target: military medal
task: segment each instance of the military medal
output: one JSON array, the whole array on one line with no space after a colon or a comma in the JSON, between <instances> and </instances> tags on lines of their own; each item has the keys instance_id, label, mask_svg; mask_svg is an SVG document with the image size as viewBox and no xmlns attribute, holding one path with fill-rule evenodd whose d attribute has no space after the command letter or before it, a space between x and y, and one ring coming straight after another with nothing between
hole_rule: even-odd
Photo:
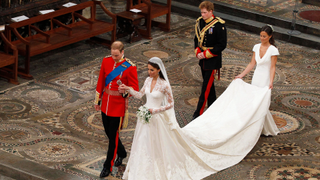
<instances>
[{"instance_id":1,"label":"military medal","mask_svg":"<svg viewBox=\"0 0 320 180\"><path fill-rule=\"evenodd\" d=\"M119 77L119 81L118 79L117 83L119 86L123 83L122 82L120 79L122 76L122 71Z\"/></svg>"},{"instance_id":2,"label":"military medal","mask_svg":"<svg viewBox=\"0 0 320 180\"><path fill-rule=\"evenodd\" d=\"M122 83L123 82L119 79L117 82L118 85L120 86Z\"/></svg>"},{"instance_id":3,"label":"military medal","mask_svg":"<svg viewBox=\"0 0 320 180\"><path fill-rule=\"evenodd\" d=\"M212 34L213 32L213 27L209 28L209 34Z\"/></svg>"}]
</instances>

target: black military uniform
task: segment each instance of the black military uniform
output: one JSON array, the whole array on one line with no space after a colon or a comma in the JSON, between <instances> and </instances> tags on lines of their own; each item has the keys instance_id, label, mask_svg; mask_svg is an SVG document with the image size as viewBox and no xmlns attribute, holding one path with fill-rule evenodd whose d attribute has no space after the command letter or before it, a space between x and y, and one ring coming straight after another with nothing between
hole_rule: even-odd
<instances>
[{"instance_id":1,"label":"black military uniform","mask_svg":"<svg viewBox=\"0 0 320 180\"><path fill-rule=\"evenodd\" d=\"M218 72L220 78L220 69L222 66L222 51L226 48L227 42L227 35L225 25L225 21L218 17L213 16L205 21L202 17L198 18L195 27L195 36L194 40L195 48L195 54L197 55L202 52L204 53L205 59L201 59L199 62L201 69L203 79L203 83L201 93L197 107L196 111L194 113L193 118L197 117L203 113L206 104L207 102L209 107L216 99L216 96L214 84L214 74Z\"/></svg>"}]
</instances>

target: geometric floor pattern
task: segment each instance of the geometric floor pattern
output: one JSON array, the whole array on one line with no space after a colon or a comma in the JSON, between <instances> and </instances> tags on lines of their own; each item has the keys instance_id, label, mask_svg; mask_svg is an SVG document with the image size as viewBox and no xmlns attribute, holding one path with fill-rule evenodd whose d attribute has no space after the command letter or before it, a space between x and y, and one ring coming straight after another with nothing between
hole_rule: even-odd
<instances>
[{"instance_id":1,"label":"geometric floor pattern","mask_svg":"<svg viewBox=\"0 0 320 180\"><path fill-rule=\"evenodd\" d=\"M78 176L81 179L97 179L102 168L107 149L108 141L104 133L100 113L95 111L93 104L96 83L102 58L111 52L105 48L97 45L93 49L85 51L88 61L61 71L57 69L55 73L46 71L42 73L37 71L36 79L7 89L3 88L0 97L0 150L14 156L18 156L45 166ZM206 178L204 180L229 180L248 179L252 180L273 179L281 180L296 179L320 179L320 84L320 51L283 42L277 41L276 44L280 52L278 60L270 110L281 132L278 136L272 137L261 136L258 142L251 152L238 164ZM195 57L193 48L194 26L194 19L173 15L173 23L171 32L165 33L155 29L152 40L144 40L131 44L126 43L125 55L135 63L138 69L138 76L140 88L147 75L147 62L150 57L156 56L161 57L165 64L173 91L177 121L182 128L190 121L200 93L201 81L201 73ZM244 69L251 59L253 45L260 42L259 35L228 28L228 43L227 48L223 53L223 66L221 74L221 80L215 82L218 96L223 92L237 74ZM144 103L146 99L138 100L132 98L129 102L129 110L130 114L128 128L120 132L120 137L129 155L135 127L136 120L135 113L138 107ZM125 168L127 157L123 166L114 169L109 179L120 179ZM61 61L68 56L81 60L82 53L76 54L71 48L64 51ZM243 79L249 83L252 77L252 71ZM49 55L58 60L60 56L53 53ZM41 58L33 63L41 65Z\"/></svg>"},{"instance_id":2,"label":"geometric floor pattern","mask_svg":"<svg viewBox=\"0 0 320 180\"><path fill-rule=\"evenodd\" d=\"M284 19L290 22L293 18L293 9L297 12L295 21L300 24L304 24L304 25L308 24L309 26L319 28L320 26L319 19L314 20L309 18L303 18L305 17L309 17L302 15L309 11L318 13L320 9L320 7L315 5L305 4L307 3L302 2L302 0L215 0L211 0L211 2L219 2L227 4L230 6L233 6L242 9L246 9L253 12L266 14L275 17L282 19ZM317 17L319 16L314 16Z\"/></svg>"}]
</instances>

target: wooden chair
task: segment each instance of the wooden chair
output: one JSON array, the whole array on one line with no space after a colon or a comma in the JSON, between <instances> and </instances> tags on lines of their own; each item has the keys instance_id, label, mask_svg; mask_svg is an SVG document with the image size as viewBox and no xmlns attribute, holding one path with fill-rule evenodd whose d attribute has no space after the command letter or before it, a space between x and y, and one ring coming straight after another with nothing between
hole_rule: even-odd
<instances>
[{"instance_id":1,"label":"wooden chair","mask_svg":"<svg viewBox=\"0 0 320 180\"><path fill-rule=\"evenodd\" d=\"M5 27L5 34L9 42L17 47L19 55L25 56L24 67L18 68L18 72L21 77L27 79L33 79L33 77L30 73L30 58L33 56L75 43L89 38L99 42L104 45L111 46L112 42L114 42L116 38L116 15L112 13L105 7L101 1L91 0L67 8L63 8L47 14L40 15L18 22L11 23ZM96 18L96 11L98 4L104 12L104 13L112 18L112 22L103 21ZM50 21L50 29L46 31L43 31L36 27L36 24L45 21ZM69 15L73 18L69 24L65 24L58 20L60 17L65 15ZM81 15L78 12L86 8L90 8L90 18L86 18ZM29 33L27 37L22 37L18 30L21 26L27 28ZM111 32L111 41L96 36L107 32ZM38 33L35 34L31 34L31 29ZM82 21L76 21L77 17ZM13 34L16 38L12 38Z\"/></svg>"},{"instance_id":2,"label":"wooden chair","mask_svg":"<svg viewBox=\"0 0 320 180\"><path fill-rule=\"evenodd\" d=\"M15 84L19 84L18 79L17 81L18 67L18 51L16 47L10 43L3 33L4 32L0 32L0 36L3 42L6 47L4 49L8 48L12 50L12 54L7 53L9 52L4 51L0 51L0 76L5 78L9 80L9 82Z\"/></svg>"},{"instance_id":3,"label":"wooden chair","mask_svg":"<svg viewBox=\"0 0 320 180\"><path fill-rule=\"evenodd\" d=\"M145 37L145 38L152 39L151 34L151 26L156 26L165 31L170 31L170 26L171 6L171 0L167 0L167 4L165 5L156 4L152 2L150 1L152 0L135 0L137 1L135 5L133 5L133 0L127 0L127 4L126 9L128 11L131 9L138 9L142 11L138 14L141 14L145 16L146 23L146 30L140 30L141 35ZM166 22L164 23L154 21L153 19L162 15L166 15Z\"/></svg>"}]
</instances>

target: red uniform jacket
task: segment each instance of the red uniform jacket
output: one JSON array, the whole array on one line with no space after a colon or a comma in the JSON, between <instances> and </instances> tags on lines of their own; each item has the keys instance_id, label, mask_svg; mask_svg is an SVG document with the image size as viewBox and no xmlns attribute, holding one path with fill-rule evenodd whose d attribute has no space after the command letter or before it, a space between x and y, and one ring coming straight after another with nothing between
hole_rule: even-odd
<instances>
[{"instance_id":1,"label":"red uniform jacket","mask_svg":"<svg viewBox=\"0 0 320 180\"><path fill-rule=\"evenodd\" d=\"M104 58L101 67L96 90L95 105L100 101L102 95L101 107L101 111L108 116L115 117L123 117L125 113L125 99L120 95L110 95L105 92L105 88L109 90L114 91L114 93L117 93L119 85L116 82L120 79L122 83L128 86L133 88L134 90L139 91L139 88L137 74L137 68L129 59L123 58L117 63L116 63L111 56ZM115 78L105 87L105 80L109 73L111 72L125 61L129 62L132 66L128 68L120 75Z\"/></svg>"}]
</instances>

